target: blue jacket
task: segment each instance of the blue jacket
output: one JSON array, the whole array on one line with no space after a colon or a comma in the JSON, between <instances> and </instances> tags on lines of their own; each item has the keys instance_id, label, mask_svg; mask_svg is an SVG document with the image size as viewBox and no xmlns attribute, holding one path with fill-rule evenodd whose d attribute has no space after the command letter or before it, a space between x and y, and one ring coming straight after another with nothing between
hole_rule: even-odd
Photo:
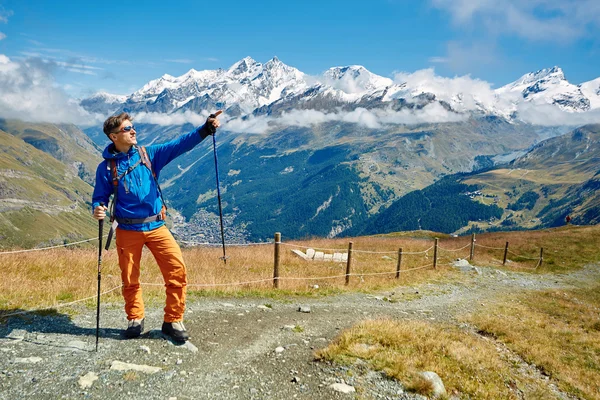
<instances>
[{"instance_id":1,"label":"blue jacket","mask_svg":"<svg viewBox=\"0 0 600 400\"><path fill-rule=\"evenodd\" d=\"M117 218L143 219L160 213L163 205L158 187L151 172L142 162L137 167L123 177L118 183L118 199L115 212ZM102 202L108 206L110 197L114 192L109 159L116 159L117 172L119 176L141 159L139 151L135 145L126 153L117 152L112 143L103 150L103 160L99 165L96 172L96 180L92 200L92 211ZM192 149L210 134L204 125L191 132L169 142L146 147L147 153L152 165L153 170L158 178L163 167L177 157ZM164 221L154 221L141 224L119 224L120 229L139 231L149 231L164 225Z\"/></svg>"}]
</instances>

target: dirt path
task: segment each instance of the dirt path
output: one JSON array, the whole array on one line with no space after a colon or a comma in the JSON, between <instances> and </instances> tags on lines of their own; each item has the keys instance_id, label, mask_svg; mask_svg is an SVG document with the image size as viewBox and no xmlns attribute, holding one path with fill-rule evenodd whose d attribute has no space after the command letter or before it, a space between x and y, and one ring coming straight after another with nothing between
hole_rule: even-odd
<instances>
[{"instance_id":1,"label":"dirt path","mask_svg":"<svg viewBox=\"0 0 600 400\"><path fill-rule=\"evenodd\" d=\"M30 398L167 399L272 399L423 398L403 392L401 384L369 370L355 370L313 361L314 350L326 346L340 331L365 319L383 317L454 322L456 316L472 311L496 297L519 291L582 286L600 277L600 265L591 265L582 270L568 275L533 275L525 273L496 271L490 268L463 267L464 277L460 282L422 285L418 287L400 287L395 290L374 294L355 293L321 298L280 300L262 299L202 299L189 303L185 323L193 338L187 346L177 346L161 337L162 309L150 308L146 316L146 331L140 339L123 340L121 334L124 324L123 312L119 304L103 304L99 352L95 352L95 310L80 308L72 319L62 314L49 316L29 315L4 321L0 328L0 399ZM155 372L117 370L116 361L129 363L131 368L158 367ZM331 388L332 383L344 383L355 388L357 393L345 394ZM80 379L85 375L91 382L89 387Z\"/></svg>"}]
</instances>

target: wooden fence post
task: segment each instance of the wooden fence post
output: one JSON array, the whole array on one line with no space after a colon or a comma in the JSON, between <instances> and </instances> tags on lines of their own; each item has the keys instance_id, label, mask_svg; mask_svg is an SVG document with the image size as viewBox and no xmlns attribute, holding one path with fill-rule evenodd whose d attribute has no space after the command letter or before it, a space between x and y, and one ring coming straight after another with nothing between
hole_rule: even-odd
<instances>
[{"instance_id":1,"label":"wooden fence post","mask_svg":"<svg viewBox=\"0 0 600 400\"><path fill-rule=\"evenodd\" d=\"M471 237L471 241L470 256L470 261L472 261L474 257L475 241L475 233L473 233Z\"/></svg>"},{"instance_id":2,"label":"wooden fence post","mask_svg":"<svg viewBox=\"0 0 600 400\"><path fill-rule=\"evenodd\" d=\"M434 251L433 269L437 269L437 264L438 246L438 238L435 238Z\"/></svg>"},{"instance_id":3,"label":"wooden fence post","mask_svg":"<svg viewBox=\"0 0 600 400\"><path fill-rule=\"evenodd\" d=\"M543 246L540 250L539 265L537 266L542 266L543 260Z\"/></svg>"},{"instance_id":4,"label":"wooden fence post","mask_svg":"<svg viewBox=\"0 0 600 400\"><path fill-rule=\"evenodd\" d=\"M395 278L398 279L399 279L400 275L402 258L402 248L399 248L398 253L398 259L397 263L396 274Z\"/></svg>"},{"instance_id":5,"label":"wooden fence post","mask_svg":"<svg viewBox=\"0 0 600 400\"><path fill-rule=\"evenodd\" d=\"M275 241L274 246L274 266L273 283L273 287L277 289L278 287L279 289L279 274L280 254L281 232L276 232L274 237Z\"/></svg>"},{"instance_id":6,"label":"wooden fence post","mask_svg":"<svg viewBox=\"0 0 600 400\"><path fill-rule=\"evenodd\" d=\"M345 284L346 285L348 285L350 280L351 262L352 254L353 242L349 242L348 249L348 253L346 269Z\"/></svg>"},{"instance_id":7,"label":"wooden fence post","mask_svg":"<svg viewBox=\"0 0 600 400\"><path fill-rule=\"evenodd\" d=\"M506 264L508 251L509 246L509 242L507 241L505 245L503 260L503 264L501 265L505 265Z\"/></svg>"}]
</instances>

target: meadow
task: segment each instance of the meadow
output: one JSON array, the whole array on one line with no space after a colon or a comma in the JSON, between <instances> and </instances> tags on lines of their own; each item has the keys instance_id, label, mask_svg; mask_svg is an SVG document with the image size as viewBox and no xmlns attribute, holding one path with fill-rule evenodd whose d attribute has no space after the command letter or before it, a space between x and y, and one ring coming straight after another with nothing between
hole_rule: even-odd
<instances>
[{"instance_id":1,"label":"meadow","mask_svg":"<svg viewBox=\"0 0 600 400\"><path fill-rule=\"evenodd\" d=\"M594 280L574 288L544 291L524 291L490 298L483 307L474 307L473 312L458 316L453 323L427 320L365 320L342 332L330 345L316 350L315 359L351 365L358 359L367 362L369 366L403 382L409 390L427 395L432 387L420 378L419 370L435 370L442 377L448 392L476 399L509 398L561 398L547 383L521 371L524 361L565 393L580 398L600 400L600 286ZM283 299L308 296L330 296L347 292L375 293L400 287L411 287L426 284L460 282L465 275L451 265L457 259L470 259L471 236L453 237L432 232L419 231L376 236L336 239L311 239L289 242L283 238L280 249L279 288L273 288L274 244L227 246L227 263L220 259L221 247L188 247L183 250L188 269L188 293L190 297L254 297ZM68 313L73 302L80 302L93 309L96 299L98 249L92 243L40 251L0 253L0 268L4 273L0 285L0 318L29 309L44 313L60 308ZM577 271L600 260L600 226L566 226L560 228L535 231L501 232L477 235L472 265L535 275L563 275ZM102 301L121 306L119 269L114 247L102 256ZM151 254L145 251L142 262L142 279L145 301L160 308L165 299L162 278ZM350 240L352 245L350 280L346 285L346 262L307 262L290 251L311 248L327 253L347 252ZM433 269L434 237L439 237L437 267ZM403 251L400 276L396 278L399 248ZM504 248L509 241L508 261L503 265ZM544 250L541 264L539 256L542 246Z\"/></svg>"}]
</instances>

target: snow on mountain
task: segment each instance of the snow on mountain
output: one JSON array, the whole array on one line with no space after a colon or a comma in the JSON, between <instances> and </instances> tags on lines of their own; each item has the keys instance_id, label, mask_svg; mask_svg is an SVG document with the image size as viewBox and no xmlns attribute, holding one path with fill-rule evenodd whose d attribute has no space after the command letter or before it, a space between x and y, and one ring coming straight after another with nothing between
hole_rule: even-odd
<instances>
[{"instance_id":1,"label":"snow on mountain","mask_svg":"<svg viewBox=\"0 0 600 400\"><path fill-rule=\"evenodd\" d=\"M144 111L157 112L173 112L179 109L187 109L197 106L192 101L199 99L204 99L200 104L218 104L224 108L234 107L240 110L242 114L248 114L258 107L271 103L290 93L300 91L307 87L304 74L295 68L286 65L275 57L263 65L249 56L235 63L227 70L215 70L197 71L193 69L181 76L175 77L167 74L158 79L150 81L128 98L128 107L135 110L136 106Z\"/></svg>"},{"instance_id":2,"label":"snow on mountain","mask_svg":"<svg viewBox=\"0 0 600 400\"><path fill-rule=\"evenodd\" d=\"M314 109L325 112L334 112L341 107L349 111L359 108L400 111L403 107L412 110L418 110L430 104L441 105L444 110L457 115L484 114L500 116L509 120L518 115L521 105L534 106L553 106L568 113L579 113L600 107L600 78L577 85L568 83L561 68L556 67L526 74L514 82L494 90L489 83L468 76L449 78L437 76L432 69L422 70L411 74L399 73L392 79L373 74L361 65L332 67L318 77L310 77L297 69L283 63L276 57L263 64L249 57L245 57L227 69L197 71L192 69L183 75L176 77L166 74L148 83L128 97L99 93L81 102L82 106L91 111L109 113L125 108L134 112L167 113L189 110L195 112L218 107L226 110L228 116L279 114L296 109Z\"/></svg>"},{"instance_id":3,"label":"snow on mountain","mask_svg":"<svg viewBox=\"0 0 600 400\"><path fill-rule=\"evenodd\" d=\"M105 92L99 92L87 99L100 100L110 103L121 103L125 101L126 101L127 97L126 95L118 95L112 94Z\"/></svg>"},{"instance_id":4,"label":"snow on mountain","mask_svg":"<svg viewBox=\"0 0 600 400\"><path fill-rule=\"evenodd\" d=\"M362 66L356 65L341 67L334 67L329 69L323 73L323 84L341 92L338 96L348 101L356 101L366 94L385 88L393 84L392 80L372 73Z\"/></svg>"},{"instance_id":5,"label":"snow on mountain","mask_svg":"<svg viewBox=\"0 0 600 400\"><path fill-rule=\"evenodd\" d=\"M88 111L94 113L107 114L111 114L115 110L122 104L127 100L127 96L123 95L119 95L111 94L104 92L99 92L86 99L81 100L80 105Z\"/></svg>"},{"instance_id":6,"label":"snow on mountain","mask_svg":"<svg viewBox=\"0 0 600 400\"><path fill-rule=\"evenodd\" d=\"M595 109L600 108L600 78L596 78L596 79L583 83L579 85L581 92L590 102L590 108Z\"/></svg>"},{"instance_id":7,"label":"snow on mountain","mask_svg":"<svg viewBox=\"0 0 600 400\"><path fill-rule=\"evenodd\" d=\"M573 112L578 112L587 111L591 109L590 99L584 95L580 87L572 84L567 81L561 68L557 67L549 69L543 69L536 72L526 74L514 82L504 86L496 90L497 95L502 98L509 98L516 105L525 101L538 105L547 104L552 104L564 111Z\"/></svg>"}]
</instances>

